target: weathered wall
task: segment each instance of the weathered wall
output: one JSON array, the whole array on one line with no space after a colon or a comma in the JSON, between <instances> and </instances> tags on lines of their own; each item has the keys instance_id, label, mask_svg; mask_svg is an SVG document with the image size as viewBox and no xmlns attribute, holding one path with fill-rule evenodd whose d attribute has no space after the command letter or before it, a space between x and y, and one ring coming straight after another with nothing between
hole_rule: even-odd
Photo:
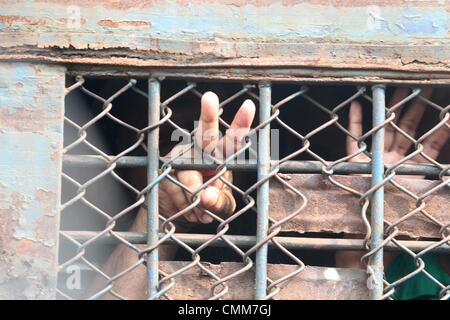
<instances>
[{"instance_id":1,"label":"weathered wall","mask_svg":"<svg viewBox=\"0 0 450 320\"><path fill-rule=\"evenodd\" d=\"M114 1L0 0L0 107L0 298L52 298L56 275L57 239L64 85L64 67L38 64L42 62L66 64L69 68L81 65L92 65L134 68L150 73L163 68L183 74L188 70L174 67L201 68L210 74L220 74L222 78L237 76L245 79L252 71L248 67L264 67L256 72L258 77L272 77L276 74L287 79L303 77L316 78L320 76L353 78L364 75L364 81L373 80L372 70L391 72L376 75L383 81L387 78L399 79L398 72L405 72L401 78L414 77L425 82L434 77L450 84L450 56L449 21L450 3L446 1L380 1L334 1L310 0L272 1L267 0L241 1L172 0ZM357 72L334 74L323 73L329 69ZM36 64L14 63L13 61L30 61ZM223 68L236 68L226 73ZM292 67L291 71L284 71L286 66ZM280 67L276 72L268 68Z\"/></svg>"},{"instance_id":2,"label":"weathered wall","mask_svg":"<svg viewBox=\"0 0 450 320\"><path fill-rule=\"evenodd\" d=\"M0 299L44 299L53 298L56 279L60 192L60 182L65 72L64 67L0 62L0 230Z\"/></svg>"},{"instance_id":3,"label":"weathered wall","mask_svg":"<svg viewBox=\"0 0 450 320\"><path fill-rule=\"evenodd\" d=\"M189 1L172 0L122 1L54 1L50 0L30 1L20 0L16 1L0 0L0 59L34 59L60 62L149 67L174 66L255 66L293 66L332 68L342 68L448 72L450 68L449 12L450 1L408 1L404 0L386 1L324 1L320 0L262 1L242 1L238 0L212 1L197 0Z\"/></svg>"}]
</instances>

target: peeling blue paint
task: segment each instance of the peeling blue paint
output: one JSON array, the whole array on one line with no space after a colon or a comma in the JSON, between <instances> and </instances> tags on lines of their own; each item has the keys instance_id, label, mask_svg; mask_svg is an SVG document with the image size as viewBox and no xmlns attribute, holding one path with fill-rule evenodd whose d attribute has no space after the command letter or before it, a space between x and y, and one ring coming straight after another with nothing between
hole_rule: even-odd
<instances>
[{"instance_id":1,"label":"peeling blue paint","mask_svg":"<svg viewBox=\"0 0 450 320\"><path fill-rule=\"evenodd\" d=\"M23 63L16 63L16 67L12 69L4 67L0 64L0 72L2 73L2 77L0 77L0 107L13 113L22 108L35 107L36 102L34 100L37 95L37 87L26 85L36 79L37 81L36 71L31 64ZM15 85L19 83L23 85L23 87L19 88Z\"/></svg>"},{"instance_id":2,"label":"peeling blue paint","mask_svg":"<svg viewBox=\"0 0 450 320\"><path fill-rule=\"evenodd\" d=\"M0 242L8 260L0 260L0 273L7 277L0 281L0 297L7 296L12 299L27 297L35 299L49 299L55 297L59 218L61 165L60 160L62 141L65 71L64 67L22 63L0 63L0 212L0 223L7 223L11 232L0 233ZM19 277L26 288L24 292L11 292L8 282L8 277ZM14 267L16 272L12 275L8 273ZM26 264L27 268L19 268Z\"/></svg>"},{"instance_id":3,"label":"peeling blue paint","mask_svg":"<svg viewBox=\"0 0 450 320\"><path fill-rule=\"evenodd\" d=\"M190 3L183 5L174 0L126 9L104 8L100 4L90 7L80 6L81 16L84 20L79 29L71 27L61 21L68 18L67 5L32 1L5 5L2 9L4 15L28 17L44 23L34 25L20 20L12 24L22 31L38 31L41 36L38 40L43 43L60 42L66 40L76 46L86 47L91 46L112 46L146 48L150 44L137 41L135 36L161 37L171 39L210 39L219 38L228 39L233 38L245 40L289 41L296 40L303 41L320 39L324 41L341 42L366 42L379 41L388 42L423 41L422 36L448 43L449 28L448 6L442 5L416 7L412 4L404 7L392 5L376 6L354 6L345 7L314 4L304 2L293 5L284 5L279 1L265 6L248 4L240 6L218 2L208 3ZM135 26L131 25L112 27L99 24L103 20L109 20L113 22L148 22L151 27ZM62 39L61 35L71 35Z\"/></svg>"}]
</instances>

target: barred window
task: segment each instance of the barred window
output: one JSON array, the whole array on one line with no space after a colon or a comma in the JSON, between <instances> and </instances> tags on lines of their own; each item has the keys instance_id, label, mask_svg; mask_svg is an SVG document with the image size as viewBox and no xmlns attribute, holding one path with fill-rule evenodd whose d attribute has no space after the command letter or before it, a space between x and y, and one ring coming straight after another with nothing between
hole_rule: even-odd
<instances>
[{"instance_id":1,"label":"barred window","mask_svg":"<svg viewBox=\"0 0 450 320\"><path fill-rule=\"evenodd\" d=\"M420 279L430 284L423 294L447 300L450 293L448 280L450 228L449 213L449 95L446 87L410 87L406 84L392 85L364 83L356 85L309 83L213 81L165 78L104 78L68 75L66 90L58 294L61 299L331 299L365 299L371 297L389 299L418 298L406 285ZM249 128L232 139L232 147L219 155L198 143L201 126L202 98L206 92L213 92L219 97L218 126L225 142L232 134L230 130L239 126L236 114L253 103L256 109ZM223 192L217 201L230 202L216 212L206 208L201 196L208 192ZM70 277L77 267L83 275L79 284ZM194 189L187 186L200 174Z\"/></svg>"}]
</instances>

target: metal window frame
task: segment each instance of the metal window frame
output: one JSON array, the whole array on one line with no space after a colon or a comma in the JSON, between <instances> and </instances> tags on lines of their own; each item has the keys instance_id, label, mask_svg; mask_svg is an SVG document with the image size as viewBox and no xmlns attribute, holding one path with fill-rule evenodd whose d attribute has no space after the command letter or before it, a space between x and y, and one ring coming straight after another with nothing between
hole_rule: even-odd
<instances>
[{"instance_id":1,"label":"metal window frame","mask_svg":"<svg viewBox=\"0 0 450 320\"><path fill-rule=\"evenodd\" d=\"M397 80L383 79L379 85L378 81L364 83L371 86L373 93L373 142L371 163L356 163L346 162L337 164L333 172L343 174L372 173L372 186L366 196L371 198L372 214L371 218L372 232L370 251L369 270L373 271L373 286L371 290L371 299L381 299L383 295L383 250L400 250L397 246L383 244L384 189L384 171L383 156L384 152L385 84L398 84ZM273 244L267 239L268 221L268 202L269 180L264 180L270 170L270 122L264 123L271 117L271 82L264 80L259 81L251 79L252 83L257 81L260 91L260 111L258 164L232 164L229 168L233 170L258 170L257 203L257 236L226 236L233 242L240 245L256 248L256 276L255 299L264 299L267 295L267 249ZM147 267L149 299L158 299L158 250L157 243L161 235L158 231L158 182L149 189L148 206L148 234L141 234L130 232L122 232L123 237L132 243L145 243L152 248L147 257ZM350 250L366 250L363 240L334 239L318 239L279 237L275 238L289 248L327 249ZM148 149L148 157L124 157L117 162L118 167L148 166L148 183L158 178L159 161L158 134L158 127L148 133L148 139L153 142ZM148 78L149 110L149 126L155 125L159 122L160 94L160 81L166 78L192 80L192 77L155 72ZM289 161L280 167L280 172L305 173L322 173L322 165L316 161ZM94 156L75 156L65 155L63 165L76 166L101 166L105 163ZM429 174L439 175L440 170L431 165L411 165L405 164L395 173L420 175ZM178 237L189 244L201 244L208 236L176 233ZM436 241L400 241L413 251L420 251ZM72 231L67 233L82 242L88 240L95 232ZM225 79L220 74L212 77L210 73L206 77L204 69L195 80L229 81L230 77ZM89 71L80 74L94 77L112 76L109 71ZM174 168L191 168L216 167L213 165L187 165L174 161ZM436 248L436 252L450 252L450 245L444 244ZM335 79L324 83L342 84L342 79ZM210 245L227 245L219 239ZM293 83L306 83L308 79L296 79ZM344 83L362 83L356 76L353 80ZM68 71L68 75L81 73L78 71ZM108 235L103 235L103 241L108 241ZM239 81L241 78L234 78L230 81ZM412 84L423 84L414 80ZM436 81L436 85L442 85L441 81ZM136 74L142 78L143 73ZM128 76L134 72L126 72ZM114 77L119 76L115 72Z\"/></svg>"},{"instance_id":2,"label":"metal window frame","mask_svg":"<svg viewBox=\"0 0 450 320\"><path fill-rule=\"evenodd\" d=\"M19 184L6 183L6 192L0 183L0 196L6 196L7 215L27 219L26 206L35 206L39 215L44 216L44 204L52 214L53 228L57 227L60 189L57 185L61 163L75 165L97 165L95 157L75 158L61 155L62 139L60 125L53 122L53 116L62 113L64 89L62 84L65 72L95 76L157 78L162 77L187 78L195 80L281 81L301 83L431 85L450 85L450 43L448 37L448 3L426 0L412 2L407 7L403 1L382 2L361 1L347 2L330 7L326 2L309 1L283 2L274 7L269 2L254 1L235 3L217 3L206 10L197 10L204 2L196 2L189 6L182 2L170 1L157 6L149 2L139 7L114 5L110 0L98 3L99 10L93 10L88 1L72 6L52 1L7 3L3 5L4 22L0 31L0 67L7 66L8 72L0 72L0 99L14 91L18 97L8 98L4 106L12 120L0 129L0 137L21 144L29 142L37 134L46 148L41 148L39 168L15 160L16 153L3 153L0 163L9 169L0 173L0 182L15 178L10 172L21 171L33 177L40 177L44 166L50 173L51 188L36 178L31 183L33 190L19 187L24 177L18 177ZM33 236L13 235L24 226L14 224L11 232L5 235L14 263L32 265L23 273L30 297L45 298L52 296L51 290L41 290L36 280L47 276L53 286L57 243L56 233L51 235L53 243L46 248L42 235L33 234L40 226L31 224L24 228ZM283 164L279 172L321 172L321 163L292 161ZM334 168L334 173L371 173L371 165L367 163L339 163ZM440 174L436 167L425 165L401 165L396 174ZM31 133L21 115L24 110L27 114L38 110L42 126ZM125 157L117 162L117 166L151 166L146 158ZM41 257L31 262L27 250L14 250L26 247L30 242L52 267L43 269ZM313 248L315 243L308 239L286 239L275 237L286 245ZM344 248L365 249L362 240L332 240ZM132 243L153 243L145 234L125 233ZM256 237L236 237L236 241L243 245L255 246ZM23 208L12 201L14 192L30 201ZM36 199L34 191L41 187L52 195L45 199ZM414 250L422 250L424 242L406 241L405 245ZM234 170L256 170L256 165L230 166ZM30 97L37 99L27 107L17 106ZM335 246L326 239L317 239L318 243L330 248ZM7 281L0 284L0 296L9 289ZM9 272L10 264L1 262L0 271ZM75 232L77 239L96 234ZM24 73L24 65L34 68L34 74ZM384 18L381 25L371 19L376 15ZM434 248L448 253L448 244ZM186 32L184 27L193 21L195 25ZM166 16L165 11L170 8L174 15ZM413 12L422 13L419 20ZM423 25L434 25L426 31ZM202 239L191 238L193 244ZM101 240L110 241L107 234ZM330 31L328 25L337 26ZM51 81L39 81L44 77ZM40 105L43 96L46 101Z\"/></svg>"}]
</instances>

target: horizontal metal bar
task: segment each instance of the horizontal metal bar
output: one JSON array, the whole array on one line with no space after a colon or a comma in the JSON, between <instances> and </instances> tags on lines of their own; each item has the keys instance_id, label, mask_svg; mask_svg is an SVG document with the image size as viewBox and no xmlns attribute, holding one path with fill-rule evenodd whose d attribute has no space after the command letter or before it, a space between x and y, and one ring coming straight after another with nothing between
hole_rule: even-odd
<instances>
[{"instance_id":1,"label":"horizontal metal bar","mask_svg":"<svg viewBox=\"0 0 450 320\"><path fill-rule=\"evenodd\" d=\"M318 238L296 237L275 237L274 239L287 249L329 250L365 250L363 240L354 239ZM194 234L178 233L174 235L180 240L190 246L199 246L215 236L211 234ZM226 238L241 248L249 248L256 244L256 236L231 235L227 235ZM437 241L424 241L402 240L398 242L415 252L419 252L432 245L437 243ZM145 244L147 237L145 233L131 232L116 232L116 234L133 244ZM98 232L92 231L64 231L65 234L82 243L98 235ZM118 243L116 239L110 234L106 234L97 240L102 243L110 243L108 244ZM433 252L450 253L450 246L446 244L441 245L432 250ZM227 247L228 245L225 241L220 238L211 243L211 246L220 247ZM397 251L402 250L390 242L385 248L386 251ZM168 239L166 244L173 244L174 240ZM269 247L274 247L273 243L269 241ZM165 236L161 232L160 237Z\"/></svg>"},{"instance_id":2,"label":"horizontal metal bar","mask_svg":"<svg viewBox=\"0 0 450 320\"><path fill-rule=\"evenodd\" d=\"M108 164L101 156L91 155L64 155L63 164L65 168L72 167L101 167L105 168ZM323 164L318 161L287 161L280 165L280 172L285 173L322 173ZM399 175L415 175L438 176L440 172L439 168L428 164L402 164L395 172ZM345 162L335 165L332 171L336 174L371 174L371 168L370 163ZM124 156L117 160L116 164L118 168L147 167L147 157L143 156ZM174 169L214 169L218 165L201 163L188 163L184 160L183 162L179 161L175 161L172 166ZM231 163L227 166L230 170L241 171L257 171L257 163ZM446 173L450 175L450 168ZM272 164L277 164L273 160Z\"/></svg>"},{"instance_id":3,"label":"horizontal metal bar","mask_svg":"<svg viewBox=\"0 0 450 320\"><path fill-rule=\"evenodd\" d=\"M441 86L450 84L450 74L443 72L427 72L376 70L371 69L357 70L351 68L345 69L305 67L297 66L287 66L275 68L253 65L240 67L232 66L213 67L209 66L201 67L184 67L180 68L172 67L162 68L164 67L142 68L113 66L115 67L89 65L89 66L77 65L67 73L72 76L81 75L86 77L105 78L129 77L140 78L146 78L150 77L202 81L227 81L250 82L256 83L260 81L265 81L289 83L316 84L362 84L367 85L376 84L415 85L436 85Z\"/></svg>"}]
</instances>

